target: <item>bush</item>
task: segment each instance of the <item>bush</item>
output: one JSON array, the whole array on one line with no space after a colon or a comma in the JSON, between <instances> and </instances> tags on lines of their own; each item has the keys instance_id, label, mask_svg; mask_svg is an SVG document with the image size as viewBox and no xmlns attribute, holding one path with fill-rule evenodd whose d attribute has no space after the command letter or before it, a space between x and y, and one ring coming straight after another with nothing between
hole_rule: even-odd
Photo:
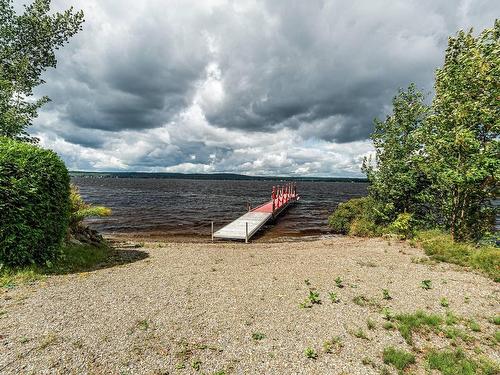
<instances>
[{"instance_id":1,"label":"bush","mask_svg":"<svg viewBox=\"0 0 500 375\"><path fill-rule=\"evenodd\" d=\"M433 259L439 261L457 264L474 268L483 272L496 281L500 283L500 248L489 245L475 245L468 243L454 242L449 234L446 234L437 230L426 231L418 232L416 236L418 242L422 247L427 255Z\"/></svg>"},{"instance_id":2,"label":"bush","mask_svg":"<svg viewBox=\"0 0 500 375\"><path fill-rule=\"evenodd\" d=\"M412 238L414 234L413 217L412 213L400 213L397 217L388 227L388 232L396 234L403 238Z\"/></svg>"},{"instance_id":3,"label":"bush","mask_svg":"<svg viewBox=\"0 0 500 375\"><path fill-rule=\"evenodd\" d=\"M67 232L69 213L69 177L67 169L61 160L54 152L40 148L34 145L20 142L1 137L0 142L0 263L8 265L18 266L35 263L43 264L53 260L60 254L60 245Z\"/></svg>"},{"instance_id":4,"label":"bush","mask_svg":"<svg viewBox=\"0 0 500 375\"><path fill-rule=\"evenodd\" d=\"M83 225L83 220L88 217L103 217L111 215L111 209L101 206L95 206L84 202L79 193L79 190L77 186L71 183L70 200L70 233L74 234L80 232L86 228Z\"/></svg>"},{"instance_id":5,"label":"bush","mask_svg":"<svg viewBox=\"0 0 500 375\"><path fill-rule=\"evenodd\" d=\"M334 233L353 235L367 237L382 235L382 227L379 225L388 218L385 212L388 208L379 205L370 197L365 197L361 198L355 198L339 204L337 208L329 218L329 225Z\"/></svg>"}]
</instances>

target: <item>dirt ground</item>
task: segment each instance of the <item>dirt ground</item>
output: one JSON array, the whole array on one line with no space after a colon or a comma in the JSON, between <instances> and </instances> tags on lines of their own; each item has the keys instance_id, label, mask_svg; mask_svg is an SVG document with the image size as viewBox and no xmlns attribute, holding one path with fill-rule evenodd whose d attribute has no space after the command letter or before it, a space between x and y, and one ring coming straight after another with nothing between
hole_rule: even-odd
<instances>
[{"instance_id":1,"label":"dirt ground","mask_svg":"<svg viewBox=\"0 0 500 375\"><path fill-rule=\"evenodd\" d=\"M483 356L499 362L498 343L492 340L498 327L491 320L499 311L499 285L486 277L453 265L429 262L421 250L397 241L340 237L325 237L314 241L296 240L287 242L227 243L153 242L137 248L118 248L115 255L128 260L122 265L107 265L90 272L49 277L33 284L0 290L0 374L36 373L151 374L364 374L397 373L395 369L381 360L384 348L391 346L413 352L418 360L410 369L415 374L426 374L425 353L431 348L462 347L470 357ZM415 334L413 346L407 344L397 329L384 329L384 312L388 308L395 313L423 311L445 315L448 310L461 319L458 324L471 340L452 340L438 333L422 332ZM320 303L305 303L311 290L319 295ZM469 318L480 324L480 331L468 329ZM328 353L323 344L338 336ZM431 280L431 289L422 288L422 280ZM330 301L329 292L336 293L337 303ZM391 299L384 299L383 288L387 290ZM304 355L307 348L311 349L310 358Z\"/></svg>"}]
</instances>

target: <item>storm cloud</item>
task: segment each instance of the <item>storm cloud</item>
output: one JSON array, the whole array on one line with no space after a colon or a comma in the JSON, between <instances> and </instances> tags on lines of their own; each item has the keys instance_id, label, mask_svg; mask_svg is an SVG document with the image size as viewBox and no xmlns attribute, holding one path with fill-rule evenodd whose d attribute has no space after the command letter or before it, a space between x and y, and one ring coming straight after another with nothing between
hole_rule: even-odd
<instances>
[{"instance_id":1,"label":"storm cloud","mask_svg":"<svg viewBox=\"0 0 500 375\"><path fill-rule=\"evenodd\" d=\"M45 73L46 84L37 89L37 95L49 95L53 101L41 111L33 131L44 145L57 151L72 169L198 172L232 172L256 174L360 176L360 160L372 150L368 139L375 118L383 118L390 110L391 99L399 89L414 81L424 92L431 92L434 72L442 63L448 37L460 29L491 27L499 9L495 1L328 1L324 0L298 1L192 1L72 0L71 5L85 11L86 21L83 31L58 53L58 68ZM52 2L55 9L66 9L69 1L57 0Z\"/></svg>"}]
</instances>

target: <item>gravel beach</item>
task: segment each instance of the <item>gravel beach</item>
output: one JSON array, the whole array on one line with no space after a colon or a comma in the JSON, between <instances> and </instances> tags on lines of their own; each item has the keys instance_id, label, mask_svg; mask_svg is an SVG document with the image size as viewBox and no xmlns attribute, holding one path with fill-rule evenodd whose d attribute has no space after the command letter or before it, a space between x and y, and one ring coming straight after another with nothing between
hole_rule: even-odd
<instances>
[{"instance_id":1,"label":"gravel beach","mask_svg":"<svg viewBox=\"0 0 500 375\"><path fill-rule=\"evenodd\" d=\"M499 285L486 277L454 265L430 262L421 250L398 241L341 237L325 237L320 239L254 243L146 242L143 247L118 246L115 256L126 260L119 265L107 265L90 272L49 277L31 285L22 285L0 291L0 374L38 373L115 374L361 374L397 373L394 368L383 363L382 354L385 347L390 346L414 352L418 362L410 368L416 374L425 374L424 354L430 347L441 349L453 344L441 334L422 332L414 335L414 348L407 344L397 329L384 329L384 306L397 313L422 310L443 315L448 311L463 319L463 329L473 339L459 343L470 356L481 355L499 362L498 344L491 340L498 328L491 320L499 311ZM320 302L300 308L311 291L319 293ZM481 327L480 331L469 330L465 322L473 318ZM316 358L308 358L304 353L308 347L315 351ZM324 343L338 337L329 350L325 350ZM423 289L422 280L431 280L432 288ZM331 302L329 292L337 293L338 303ZM383 288L391 297L383 299ZM443 297L450 306L441 306Z\"/></svg>"}]
</instances>

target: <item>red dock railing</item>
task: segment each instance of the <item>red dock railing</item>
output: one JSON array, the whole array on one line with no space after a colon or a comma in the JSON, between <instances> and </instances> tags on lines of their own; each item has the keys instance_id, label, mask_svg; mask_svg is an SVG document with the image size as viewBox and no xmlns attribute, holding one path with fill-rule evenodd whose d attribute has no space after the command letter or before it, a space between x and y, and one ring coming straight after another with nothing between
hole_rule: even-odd
<instances>
[{"instance_id":1,"label":"red dock railing","mask_svg":"<svg viewBox=\"0 0 500 375\"><path fill-rule=\"evenodd\" d=\"M294 201L298 200L297 190L296 183L287 183L283 185L273 186L271 197L271 201L268 202L251 210L253 212L265 212L272 213L274 217L289 204Z\"/></svg>"}]
</instances>

